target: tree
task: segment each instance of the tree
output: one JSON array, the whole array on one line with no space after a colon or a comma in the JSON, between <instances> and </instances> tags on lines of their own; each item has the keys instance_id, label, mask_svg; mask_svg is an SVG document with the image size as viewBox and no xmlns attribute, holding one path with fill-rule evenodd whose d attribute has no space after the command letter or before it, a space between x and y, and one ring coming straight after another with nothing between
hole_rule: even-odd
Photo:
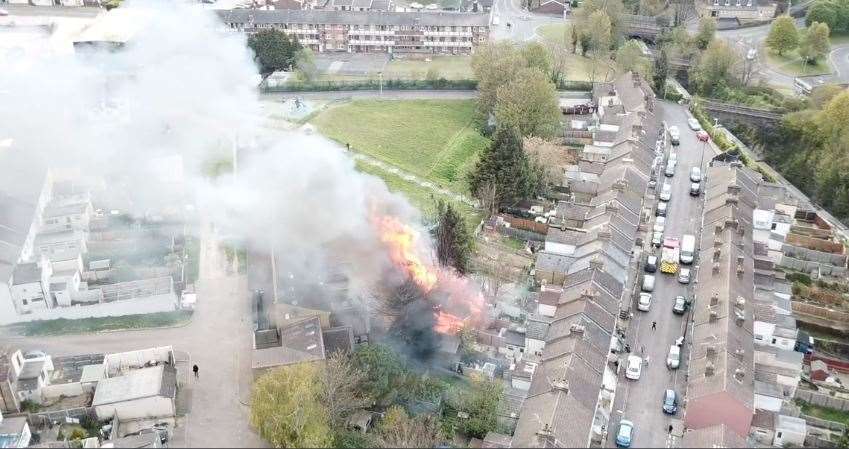
<instances>
[{"instance_id":1,"label":"tree","mask_svg":"<svg viewBox=\"0 0 849 449\"><path fill-rule=\"evenodd\" d=\"M319 368L312 364L297 364L269 371L259 378L254 387L251 404L250 423L259 430L260 436L274 446L295 448L310 447L329 447L332 440L327 411L320 401L320 386L316 380L320 376Z\"/></svg>"},{"instance_id":2,"label":"tree","mask_svg":"<svg viewBox=\"0 0 849 449\"><path fill-rule=\"evenodd\" d=\"M662 14L666 6L666 2L663 0L640 0L639 7L639 14L643 15L652 16L658 16Z\"/></svg>"},{"instance_id":3,"label":"tree","mask_svg":"<svg viewBox=\"0 0 849 449\"><path fill-rule=\"evenodd\" d=\"M258 32L252 35L248 39L248 46L254 51L255 59L259 66L261 74L267 75L280 70L286 70L294 66L297 61L297 56L302 47L295 38L293 39L283 32L275 29L267 29Z\"/></svg>"},{"instance_id":4,"label":"tree","mask_svg":"<svg viewBox=\"0 0 849 449\"><path fill-rule=\"evenodd\" d=\"M609 45L618 42L623 32L623 15L625 12L625 6L621 0L584 0L575 16L575 25L579 27L579 33L587 34L593 32L594 28L590 20L593 14L599 11L603 11L610 22Z\"/></svg>"},{"instance_id":5,"label":"tree","mask_svg":"<svg viewBox=\"0 0 849 449\"><path fill-rule=\"evenodd\" d=\"M376 430L379 447L390 448L429 448L437 446L441 441L442 437L439 422L433 415L424 414L412 418L400 406L392 406L387 411L383 419Z\"/></svg>"},{"instance_id":6,"label":"tree","mask_svg":"<svg viewBox=\"0 0 849 449\"><path fill-rule=\"evenodd\" d=\"M333 354L327 359L320 377L320 401L326 408L329 424L336 429L345 426L347 418L355 411L366 408L372 404L372 400L363 392L366 379L364 371L354 366L346 354L339 352Z\"/></svg>"},{"instance_id":7,"label":"tree","mask_svg":"<svg viewBox=\"0 0 849 449\"><path fill-rule=\"evenodd\" d=\"M522 136L552 137L559 132L561 111L558 104L556 88L546 75L535 68L526 68L519 72L513 80L497 89L497 104L494 112L497 123L501 126L516 128Z\"/></svg>"},{"instance_id":8,"label":"tree","mask_svg":"<svg viewBox=\"0 0 849 449\"><path fill-rule=\"evenodd\" d=\"M591 81L595 83L595 78L598 65L608 60L613 36L611 21L606 12L601 9L592 13L589 17L587 24L588 28L586 32L588 34L592 60Z\"/></svg>"},{"instance_id":9,"label":"tree","mask_svg":"<svg viewBox=\"0 0 849 449\"><path fill-rule=\"evenodd\" d=\"M616 65L622 73L632 71L639 74L647 79L651 77L651 62L643 53L642 47L638 41L632 39L627 42L617 50L615 58Z\"/></svg>"},{"instance_id":10,"label":"tree","mask_svg":"<svg viewBox=\"0 0 849 449\"><path fill-rule=\"evenodd\" d=\"M123 0L107 0L102 3L103 7L108 11L115 8L119 7L123 2Z\"/></svg>"},{"instance_id":11,"label":"tree","mask_svg":"<svg viewBox=\"0 0 849 449\"><path fill-rule=\"evenodd\" d=\"M553 39L544 39L543 44L551 59L550 76L552 82L556 84L565 78L570 61L565 40Z\"/></svg>"},{"instance_id":12,"label":"tree","mask_svg":"<svg viewBox=\"0 0 849 449\"><path fill-rule=\"evenodd\" d=\"M815 22L827 24L832 31L846 31L846 24L842 22L841 17L843 16L842 11L849 7L841 6L838 2L826 0L817 0L809 7L806 16L806 26L809 26Z\"/></svg>"},{"instance_id":13,"label":"tree","mask_svg":"<svg viewBox=\"0 0 849 449\"><path fill-rule=\"evenodd\" d=\"M774 20L771 28L766 40L766 46L781 55L786 51L790 51L796 48L799 43L798 31L792 17L784 15Z\"/></svg>"},{"instance_id":14,"label":"tree","mask_svg":"<svg viewBox=\"0 0 849 449\"><path fill-rule=\"evenodd\" d=\"M815 63L820 59L826 56L830 52L829 28L827 24L823 23L813 22L807 29L803 35L799 48L799 54L806 63Z\"/></svg>"},{"instance_id":15,"label":"tree","mask_svg":"<svg viewBox=\"0 0 849 449\"><path fill-rule=\"evenodd\" d=\"M662 47L658 56L655 61L653 73L653 83L655 92L659 92L661 96L665 97L666 86L666 82L668 75L669 68L667 52L665 47Z\"/></svg>"},{"instance_id":16,"label":"tree","mask_svg":"<svg viewBox=\"0 0 849 449\"><path fill-rule=\"evenodd\" d=\"M295 58L296 60L297 77L303 81L309 82L314 81L318 74L318 70L315 61L314 53L308 48L303 48L298 51Z\"/></svg>"},{"instance_id":17,"label":"tree","mask_svg":"<svg viewBox=\"0 0 849 449\"><path fill-rule=\"evenodd\" d=\"M697 64L691 71L691 80L696 86L697 91L705 95L709 95L720 90L726 86L736 84L738 80L735 71L741 62L739 54L724 40L714 40L702 54Z\"/></svg>"},{"instance_id":18,"label":"tree","mask_svg":"<svg viewBox=\"0 0 849 449\"><path fill-rule=\"evenodd\" d=\"M521 52L526 67L537 68L541 73L546 74L551 73L552 57L546 48L540 42L532 42L522 47Z\"/></svg>"},{"instance_id":19,"label":"tree","mask_svg":"<svg viewBox=\"0 0 849 449\"><path fill-rule=\"evenodd\" d=\"M467 413L468 418L464 418L459 421L460 430L465 434L472 437L483 438L487 432L496 430L498 424L497 419L498 406L503 394L503 388L499 382L482 379L473 380L471 387L462 391L455 390L446 399L449 405L448 412L453 413L454 411Z\"/></svg>"},{"instance_id":20,"label":"tree","mask_svg":"<svg viewBox=\"0 0 849 449\"><path fill-rule=\"evenodd\" d=\"M434 231L436 242L437 257L441 265L453 267L461 274L467 273L472 249L472 239L465 222L462 217L451 204L440 200L437 204L437 225Z\"/></svg>"},{"instance_id":21,"label":"tree","mask_svg":"<svg viewBox=\"0 0 849 449\"><path fill-rule=\"evenodd\" d=\"M845 88L841 86L833 84L826 84L813 89L813 90L810 96L811 103L815 108L820 109L824 107L827 103L837 95L844 91Z\"/></svg>"},{"instance_id":22,"label":"tree","mask_svg":"<svg viewBox=\"0 0 849 449\"><path fill-rule=\"evenodd\" d=\"M520 200L531 198L544 190L544 178L541 168L533 165L524 151L521 136L515 128L500 126L495 133L493 143L483 151L473 170L469 175L469 185L472 192L480 192L482 187L489 183L494 185L496 205L513 204Z\"/></svg>"},{"instance_id":23,"label":"tree","mask_svg":"<svg viewBox=\"0 0 849 449\"><path fill-rule=\"evenodd\" d=\"M577 46L579 42L579 38L578 27L574 25L570 27L570 39L572 51L573 54L577 53L576 52Z\"/></svg>"},{"instance_id":24,"label":"tree","mask_svg":"<svg viewBox=\"0 0 849 449\"><path fill-rule=\"evenodd\" d=\"M575 153L568 149L557 141L548 140L536 137L529 137L524 140L524 149L527 154L541 166L545 168L545 174L549 181L553 181L562 176L568 166L578 163Z\"/></svg>"},{"instance_id":25,"label":"tree","mask_svg":"<svg viewBox=\"0 0 849 449\"><path fill-rule=\"evenodd\" d=\"M707 47L714 38L717 27L717 21L712 17L706 16L700 19L698 31L694 38L695 43L698 48L702 50L706 49Z\"/></svg>"},{"instance_id":26,"label":"tree","mask_svg":"<svg viewBox=\"0 0 849 449\"><path fill-rule=\"evenodd\" d=\"M365 379L362 392L379 402L391 394L394 387L397 383L406 373L406 369L397 353L387 346L374 344L359 347L352 355L352 361L353 367L365 373Z\"/></svg>"},{"instance_id":27,"label":"tree","mask_svg":"<svg viewBox=\"0 0 849 449\"><path fill-rule=\"evenodd\" d=\"M478 83L477 87L479 92L477 104L479 113L486 117L495 110L498 88L512 81L518 72L524 65L524 59L513 43L505 41L487 43L479 47L472 58L472 68Z\"/></svg>"}]
</instances>

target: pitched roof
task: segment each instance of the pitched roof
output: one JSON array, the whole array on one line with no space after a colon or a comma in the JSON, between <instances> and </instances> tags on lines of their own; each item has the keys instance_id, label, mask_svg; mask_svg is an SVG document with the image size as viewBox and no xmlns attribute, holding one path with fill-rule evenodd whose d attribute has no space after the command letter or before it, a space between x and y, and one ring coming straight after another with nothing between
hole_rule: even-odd
<instances>
[{"instance_id":1,"label":"pitched roof","mask_svg":"<svg viewBox=\"0 0 849 449\"><path fill-rule=\"evenodd\" d=\"M306 319L280 327L279 331L280 339L280 346L253 350L252 368L257 369L268 368L306 362L321 360L325 359L325 348L321 330L319 316L313 316Z\"/></svg>"},{"instance_id":2,"label":"pitched roof","mask_svg":"<svg viewBox=\"0 0 849 449\"><path fill-rule=\"evenodd\" d=\"M174 398L176 393L176 370L173 366L166 364L161 364L157 366L132 370L120 376L102 379L98 383L92 402L92 406L106 405L144 398L159 396L169 398Z\"/></svg>"},{"instance_id":3,"label":"pitched roof","mask_svg":"<svg viewBox=\"0 0 849 449\"><path fill-rule=\"evenodd\" d=\"M700 448L737 448L748 447L746 440L738 435L730 428L722 424L712 426L699 429L691 429L686 431L682 439L681 447Z\"/></svg>"}]
</instances>

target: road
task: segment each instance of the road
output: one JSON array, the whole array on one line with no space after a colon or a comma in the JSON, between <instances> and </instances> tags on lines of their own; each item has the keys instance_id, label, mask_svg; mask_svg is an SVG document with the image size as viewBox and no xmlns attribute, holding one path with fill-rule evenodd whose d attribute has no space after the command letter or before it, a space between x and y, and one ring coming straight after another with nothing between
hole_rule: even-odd
<instances>
[{"instance_id":1,"label":"road","mask_svg":"<svg viewBox=\"0 0 849 449\"><path fill-rule=\"evenodd\" d=\"M14 16L29 17L61 17L84 18L90 18L96 16L105 10L101 8L91 7L78 7L46 6L13 5L0 2L0 9L4 9L8 12L10 17Z\"/></svg>"},{"instance_id":2,"label":"road","mask_svg":"<svg viewBox=\"0 0 849 449\"><path fill-rule=\"evenodd\" d=\"M175 431L174 447L267 447L248 424L248 402L252 380L250 368L251 326L246 277L236 274L220 248L215 234L207 225L201 235L200 275L197 283L198 303L193 318L188 325L181 327L67 336L27 338L4 338L4 343L24 350L41 349L54 356L94 353L120 352L157 346L173 345L175 351L188 354L187 367L196 364L200 367L198 380L190 379L181 385L180 396L188 402L188 413Z\"/></svg>"},{"instance_id":3,"label":"road","mask_svg":"<svg viewBox=\"0 0 849 449\"><path fill-rule=\"evenodd\" d=\"M614 419L611 427L612 437L608 439L608 445L613 446L619 418L633 421L635 425L634 447L674 447L679 439L668 434L667 429L674 419L683 415L681 410L676 417L664 414L661 409L662 396L666 389L672 388L682 395L684 391L687 354L685 343L679 370L669 370L665 364L670 345L685 333L690 314L674 315L671 310L675 296L680 295L692 296L692 285L685 286L677 282L677 276L660 273L658 269L651 308L647 313L634 310L634 317L629 325L627 338L633 354L640 355L642 346L650 363L644 367L640 379L636 381L624 379L624 369L614 407ZM677 152L679 161L674 177L658 179L658 185L668 181L672 187L672 197L670 202L665 233L666 237L680 237L684 234L698 234L703 205L703 197L689 197L689 172L691 167L699 165L704 169L713 154L709 147L697 139L686 123L688 116L685 107L665 102L660 102L661 117L671 126L677 126L681 132L680 145L671 150ZM659 249L645 251L660 255ZM657 323L656 331L652 329L652 321ZM650 246L650 235L645 240Z\"/></svg>"},{"instance_id":4,"label":"road","mask_svg":"<svg viewBox=\"0 0 849 449\"><path fill-rule=\"evenodd\" d=\"M558 16L541 14L530 13L519 5L518 0L495 0L492 10L492 17L498 17L500 23L491 27L491 37L496 40L509 39L518 42L524 42L532 40L536 38L536 29L542 25L556 23L563 23L564 19ZM506 26L509 22L511 26Z\"/></svg>"}]
</instances>

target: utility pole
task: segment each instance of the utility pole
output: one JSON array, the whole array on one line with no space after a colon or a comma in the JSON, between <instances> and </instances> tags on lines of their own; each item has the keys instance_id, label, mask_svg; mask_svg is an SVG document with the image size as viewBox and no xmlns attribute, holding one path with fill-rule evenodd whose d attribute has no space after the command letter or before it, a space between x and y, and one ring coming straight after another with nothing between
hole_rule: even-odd
<instances>
[{"instance_id":1,"label":"utility pole","mask_svg":"<svg viewBox=\"0 0 849 449\"><path fill-rule=\"evenodd\" d=\"M379 77L379 96L382 97L383 83L383 73L382 71L378 73Z\"/></svg>"}]
</instances>

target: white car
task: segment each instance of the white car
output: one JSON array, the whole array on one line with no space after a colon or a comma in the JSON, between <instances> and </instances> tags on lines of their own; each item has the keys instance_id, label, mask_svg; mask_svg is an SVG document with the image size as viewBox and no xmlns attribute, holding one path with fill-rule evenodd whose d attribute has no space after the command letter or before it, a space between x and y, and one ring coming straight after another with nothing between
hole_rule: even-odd
<instances>
[{"instance_id":1,"label":"white car","mask_svg":"<svg viewBox=\"0 0 849 449\"><path fill-rule=\"evenodd\" d=\"M643 281L641 289L644 292L652 292L655 286L655 277L656 276L647 274L643 276Z\"/></svg>"},{"instance_id":2,"label":"white car","mask_svg":"<svg viewBox=\"0 0 849 449\"><path fill-rule=\"evenodd\" d=\"M675 369L679 368L680 364L680 347L676 345L671 345L669 351L666 364L669 369Z\"/></svg>"},{"instance_id":3,"label":"white car","mask_svg":"<svg viewBox=\"0 0 849 449\"><path fill-rule=\"evenodd\" d=\"M675 173L675 170L677 163L676 161L669 161L666 166L665 168L664 175L667 177L673 177Z\"/></svg>"},{"instance_id":4,"label":"white car","mask_svg":"<svg viewBox=\"0 0 849 449\"><path fill-rule=\"evenodd\" d=\"M641 292L639 298L638 306L638 310L645 312L649 312L652 300L652 295L649 293Z\"/></svg>"},{"instance_id":5,"label":"white car","mask_svg":"<svg viewBox=\"0 0 849 449\"><path fill-rule=\"evenodd\" d=\"M663 233L665 229L665 225L666 217L657 217L655 221L655 223L653 227L653 231Z\"/></svg>"},{"instance_id":6,"label":"white car","mask_svg":"<svg viewBox=\"0 0 849 449\"><path fill-rule=\"evenodd\" d=\"M641 373L643 361L640 357L634 355L628 356L628 362L625 377L632 380L639 380Z\"/></svg>"},{"instance_id":7,"label":"white car","mask_svg":"<svg viewBox=\"0 0 849 449\"><path fill-rule=\"evenodd\" d=\"M660 196L659 194L659 199L664 202L666 202L670 201L671 197L671 192L672 186L668 183L664 183L662 186Z\"/></svg>"},{"instance_id":8,"label":"white car","mask_svg":"<svg viewBox=\"0 0 849 449\"><path fill-rule=\"evenodd\" d=\"M689 284L691 277L690 270L691 269L682 267L679 271L678 278L679 283L685 284Z\"/></svg>"},{"instance_id":9,"label":"white car","mask_svg":"<svg viewBox=\"0 0 849 449\"><path fill-rule=\"evenodd\" d=\"M701 171L700 167L692 167L690 171L690 178L691 182L697 183L701 182Z\"/></svg>"},{"instance_id":10,"label":"white car","mask_svg":"<svg viewBox=\"0 0 849 449\"><path fill-rule=\"evenodd\" d=\"M689 118L691 119L688 119L688 126L694 131L699 131L703 129L697 119L693 118Z\"/></svg>"},{"instance_id":11,"label":"white car","mask_svg":"<svg viewBox=\"0 0 849 449\"><path fill-rule=\"evenodd\" d=\"M660 247L662 244L663 237L663 233L655 231L652 236L651 242L654 247Z\"/></svg>"},{"instance_id":12,"label":"white car","mask_svg":"<svg viewBox=\"0 0 849 449\"><path fill-rule=\"evenodd\" d=\"M677 127L676 126L673 126L669 127L669 132L670 138L672 145L679 145L680 141L680 133Z\"/></svg>"}]
</instances>

